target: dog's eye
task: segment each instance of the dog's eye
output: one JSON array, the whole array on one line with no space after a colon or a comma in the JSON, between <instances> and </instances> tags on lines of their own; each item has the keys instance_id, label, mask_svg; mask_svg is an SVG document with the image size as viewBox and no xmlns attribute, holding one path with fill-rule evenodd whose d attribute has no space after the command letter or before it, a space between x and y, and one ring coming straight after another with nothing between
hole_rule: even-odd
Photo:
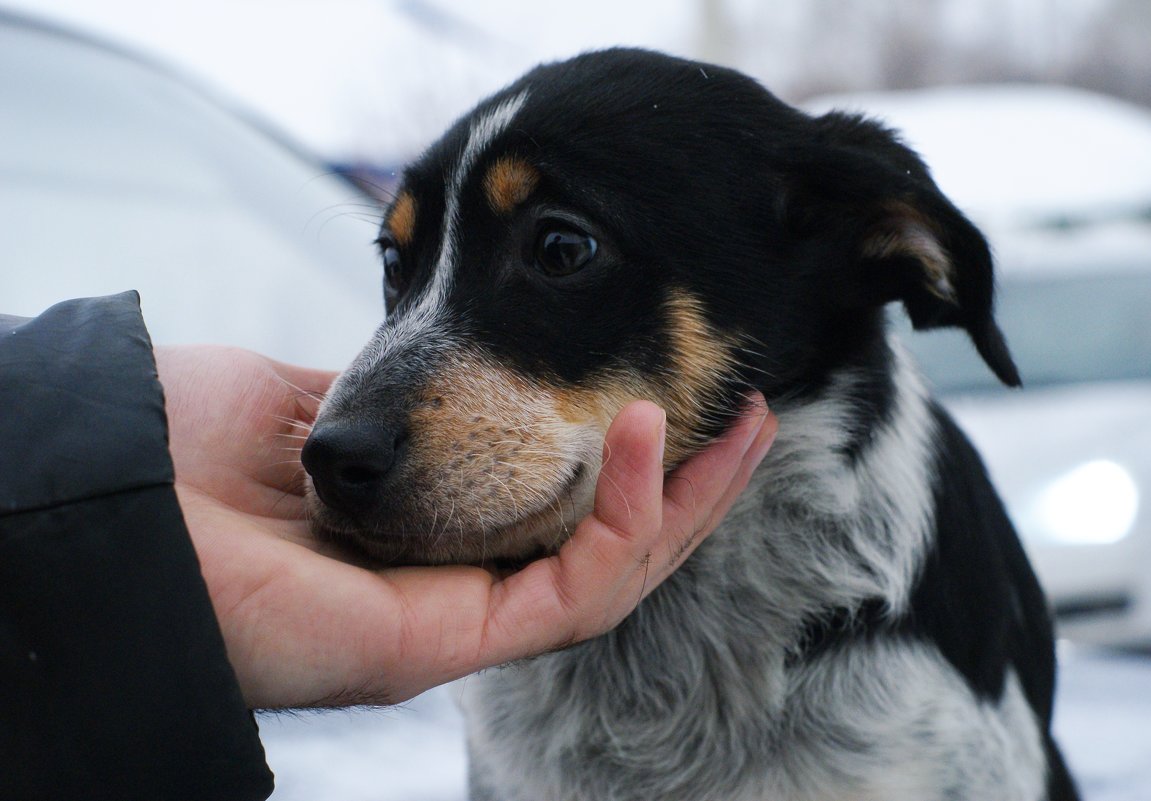
<instances>
[{"instance_id":1,"label":"dog's eye","mask_svg":"<svg viewBox=\"0 0 1151 801\"><path fill-rule=\"evenodd\" d=\"M543 230L537 240L535 250L535 260L538 268L549 275L556 276L566 276L574 273L589 263L596 254L598 247L597 241L589 235L575 229L566 227L556 227Z\"/></svg>"},{"instance_id":2,"label":"dog's eye","mask_svg":"<svg viewBox=\"0 0 1151 801\"><path fill-rule=\"evenodd\" d=\"M380 249L384 268L384 281L385 297L389 303L401 294L405 286L400 252L395 242L385 236L378 239L378 245Z\"/></svg>"}]
</instances>

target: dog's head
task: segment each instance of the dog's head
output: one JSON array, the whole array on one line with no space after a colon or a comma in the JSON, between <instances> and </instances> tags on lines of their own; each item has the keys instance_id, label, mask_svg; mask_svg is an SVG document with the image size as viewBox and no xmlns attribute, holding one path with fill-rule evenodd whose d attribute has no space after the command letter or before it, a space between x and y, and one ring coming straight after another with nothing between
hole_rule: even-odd
<instances>
[{"instance_id":1,"label":"dog's head","mask_svg":"<svg viewBox=\"0 0 1151 801\"><path fill-rule=\"evenodd\" d=\"M557 546L573 523L589 510L607 424L626 402L648 397L667 409L669 467L724 429L750 386L771 400L815 395L839 368L882 360L883 305L901 300L916 327L964 327L995 374L1011 385L1019 381L992 315L992 267L983 237L938 191L921 161L876 123L836 113L814 119L784 104L752 80L733 71L641 51L613 49L542 67L476 107L408 169L380 233L388 319L332 388L302 455L316 490L311 509L316 530L352 541L384 560L427 562L522 558Z\"/></svg>"}]
</instances>

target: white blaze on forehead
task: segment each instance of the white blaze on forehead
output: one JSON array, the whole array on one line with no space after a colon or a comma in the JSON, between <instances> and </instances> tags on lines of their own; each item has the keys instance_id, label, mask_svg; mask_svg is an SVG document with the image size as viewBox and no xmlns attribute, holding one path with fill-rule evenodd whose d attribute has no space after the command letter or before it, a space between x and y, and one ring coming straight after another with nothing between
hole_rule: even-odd
<instances>
[{"instance_id":1,"label":"white blaze on forehead","mask_svg":"<svg viewBox=\"0 0 1151 801\"><path fill-rule=\"evenodd\" d=\"M421 303L430 302L436 306L441 305L447 295L458 260L457 230L460 212L459 208L462 189L480 154L502 133L507 129L524 104L528 94L526 90L503 101L484 114L479 116L472 122L467 142L447 181L441 248L435 266L430 287Z\"/></svg>"},{"instance_id":2,"label":"white blaze on forehead","mask_svg":"<svg viewBox=\"0 0 1151 801\"><path fill-rule=\"evenodd\" d=\"M457 231L460 213L460 194L480 155L510 124L523 106L528 94L526 90L501 102L475 119L471 124L467 141L456 162L451 167L447 182L441 246L430 281L423 294L402 319L389 326L382 326L349 371L367 374L390 354L416 342L440 341L446 345L442 317L458 259Z\"/></svg>"}]
</instances>

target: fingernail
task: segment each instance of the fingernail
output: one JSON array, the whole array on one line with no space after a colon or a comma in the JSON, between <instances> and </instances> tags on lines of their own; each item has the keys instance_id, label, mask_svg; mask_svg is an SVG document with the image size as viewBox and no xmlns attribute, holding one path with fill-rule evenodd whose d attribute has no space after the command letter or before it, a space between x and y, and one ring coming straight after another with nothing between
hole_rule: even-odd
<instances>
[{"instance_id":1,"label":"fingernail","mask_svg":"<svg viewBox=\"0 0 1151 801\"><path fill-rule=\"evenodd\" d=\"M747 417L754 418L758 425L751 426L752 432L749 436L748 441L751 442L758 433L768 416L769 410L766 404L766 400L760 392L751 392L744 396L744 400L741 414Z\"/></svg>"},{"instance_id":2,"label":"fingernail","mask_svg":"<svg viewBox=\"0 0 1151 801\"><path fill-rule=\"evenodd\" d=\"M756 432L755 437L747 452L752 459L757 463L763 459L773 445L778 432L778 424L777 419L773 417L765 405L764 417Z\"/></svg>"},{"instance_id":3,"label":"fingernail","mask_svg":"<svg viewBox=\"0 0 1151 801\"><path fill-rule=\"evenodd\" d=\"M661 409L662 413L661 421L657 430L657 434L660 444L659 457L660 465L665 463L666 442L667 424L667 415L666 410Z\"/></svg>"},{"instance_id":4,"label":"fingernail","mask_svg":"<svg viewBox=\"0 0 1151 801\"><path fill-rule=\"evenodd\" d=\"M767 414L768 408L764 396L757 391L748 393L744 396L743 409L743 413L748 414Z\"/></svg>"}]
</instances>

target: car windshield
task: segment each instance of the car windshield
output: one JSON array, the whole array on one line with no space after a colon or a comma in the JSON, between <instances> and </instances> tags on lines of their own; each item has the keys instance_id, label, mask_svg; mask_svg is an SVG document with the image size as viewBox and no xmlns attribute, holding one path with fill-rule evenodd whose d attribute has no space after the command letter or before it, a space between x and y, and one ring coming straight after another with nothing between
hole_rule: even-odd
<instances>
[{"instance_id":1,"label":"car windshield","mask_svg":"<svg viewBox=\"0 0 1151 801\"><path fill-rule=\"evenodd\" d=\"M156 343L213 342L246 346L283 360L335 367L346 363L377 326L383 313L376 259L371 245L379 213L372 201L307 154L295 150L185 79L117 50L36 26L9 23L0 15L0 312L31 317L61 299L138 290L151 337Z\"/></svg>"},{"instance_id":2,"label":"car windshield","mask_svg":"<svg viewBox=\"0 0 1151 801\"><path fill-rule=\"evenodd\" d=\"M1009 278L1000 283L996 314L1026 386L1151 379L1151 273L1119 272L1105 275ZM903 338L936 388L943 394L990 391L1000 386L975 352L968 339L955 329L908 333Z\"/></svg>"}]
</instances>

